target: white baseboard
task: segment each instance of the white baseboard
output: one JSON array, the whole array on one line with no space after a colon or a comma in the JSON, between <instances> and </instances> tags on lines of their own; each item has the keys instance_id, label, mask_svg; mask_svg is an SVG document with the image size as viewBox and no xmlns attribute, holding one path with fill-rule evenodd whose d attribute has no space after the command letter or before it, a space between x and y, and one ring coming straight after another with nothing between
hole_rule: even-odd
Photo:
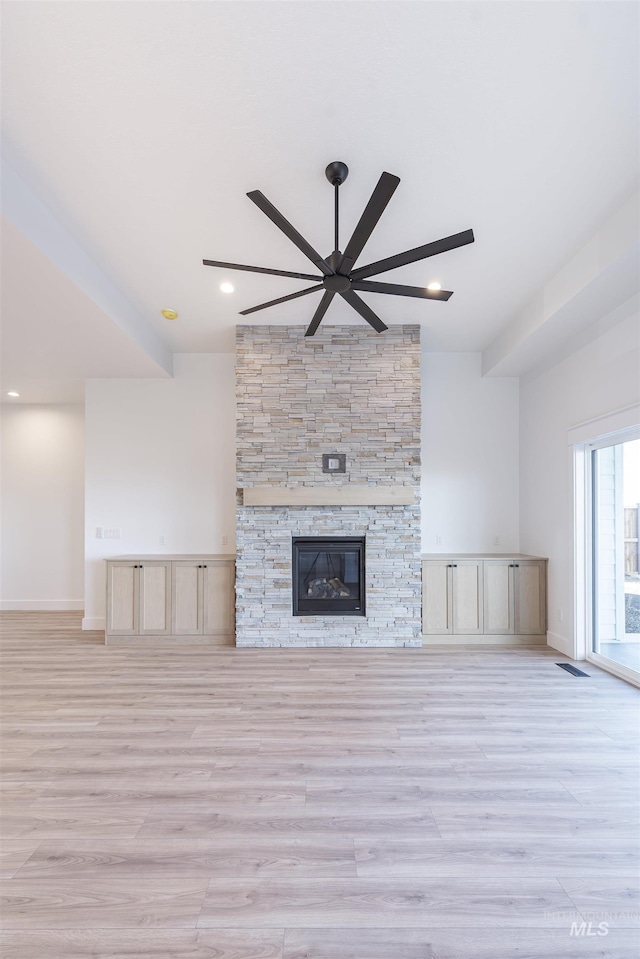
<instances>
[{"instance_id":1,"label":"white baseboard","mask_svg":"<svg viewBox=\"0 0 640 959\"><path fill-rule=\"evenodd\" d=\"M87 631L100 630L104 631L106 626L106 621L105 617L85 617L82 621L82 630Z\"/></svg>"},{"instance_id":2,"label":"white baseboard","mask_svg":"<svg viewBox=\"0 0 640 959\"><path fill-rule=\"evenodd\" d=\"M0 610L13 611L84 611L84 600L5 600L0 602Z\"/></svg>"},{"instance_id":3,"label":"white baseboard","mask_svg":"<svg viewBox=\"0 0 640 959\"><path fill-rule=\"evenodd\" d=\"M572 641L569 638L561 636L552 632L547 632L547 645L552 648L558 651L568 658L575 659L575 652Z\"/></svg>"}]
</instances>

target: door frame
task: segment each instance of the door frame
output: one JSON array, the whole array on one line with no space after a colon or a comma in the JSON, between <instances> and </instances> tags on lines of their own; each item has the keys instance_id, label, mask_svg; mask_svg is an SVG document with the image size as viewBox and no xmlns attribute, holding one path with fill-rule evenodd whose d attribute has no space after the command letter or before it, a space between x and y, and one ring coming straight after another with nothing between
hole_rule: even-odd
<instances>
[{"instance_id":1,"label":"door frame","mask_svg":"<svg viewBox=\"0 0 640 959\"><path fill-rule=\"evenodd\" d=\"M593 650L594 592L594 543L593 536L594 490L592 470L592 455L594 450L622 443L640 438L640 404L633 405L575 426L568 431L569 445L573 447L574 496L574 659L586 660L620 678L640 687L640 679L637 673L600 655Z\"/></svg>"}]
</instances>

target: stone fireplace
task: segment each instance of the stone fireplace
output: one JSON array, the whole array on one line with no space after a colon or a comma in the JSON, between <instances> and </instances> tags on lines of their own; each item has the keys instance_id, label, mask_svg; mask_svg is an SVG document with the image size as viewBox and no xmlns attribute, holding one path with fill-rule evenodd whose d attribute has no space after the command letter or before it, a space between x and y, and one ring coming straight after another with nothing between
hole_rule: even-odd
<instances>
[{"instance_id":1,"label":"stone fireplace","mask_svg":"<svg viewBox=\"0 0 640 959\"><path fill-rule=\"evenodd\" d=\"M394 326L382 335L360 326L332 327L323 325L313 338L305 338L303 327L245 326L237 327L237 530L236 645L257 647L334 646L421 646L420 507L420 345L418 326Z\"/></svg>"}]
</instances>

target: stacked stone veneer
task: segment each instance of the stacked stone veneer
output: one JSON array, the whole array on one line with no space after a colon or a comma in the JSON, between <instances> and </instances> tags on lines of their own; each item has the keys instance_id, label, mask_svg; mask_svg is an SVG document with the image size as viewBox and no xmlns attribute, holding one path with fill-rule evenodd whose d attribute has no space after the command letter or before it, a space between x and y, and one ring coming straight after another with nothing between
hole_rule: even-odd
<instances>
[{"instance_id":1,"label":"stacked stone veneer","mask_svg":"<svg viewBox=\"0 0 640 959\"><path fill-rule=\"evenodd\" d=\"M323 325L314 338L305 338L302 327L244 326L237 327L237 579L236 642L238 646L337 646L421 646L420 504L420 349L419 326L397 326L380 335L366 327L332 327ZM366 616L292 616L292 536L366 536ZM415 505L372 507L247 507L242 504L242 489L253 485L332 486L351 483L365 485L407 485L415 490ZM346 453L346 474L323 474L322 453Z\"/></svg>"}]
</instances>

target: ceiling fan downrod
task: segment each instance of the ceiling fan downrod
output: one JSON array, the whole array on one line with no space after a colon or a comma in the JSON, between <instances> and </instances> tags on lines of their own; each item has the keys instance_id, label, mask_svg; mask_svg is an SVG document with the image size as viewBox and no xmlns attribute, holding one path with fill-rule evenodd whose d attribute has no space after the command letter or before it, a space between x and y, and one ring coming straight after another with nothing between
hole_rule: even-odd
<instances>
[{"instance_id":1,"label":"ceiling fan downrod","mask_svg":"<svg viewBox=\"0 0 640 959\"><path fill-rule=\"evenodd\" d=\"M334 187L335 202L334 205L334 220L335 224L334 235L334 252L339 252L339 187L345 181L348 176L349 171L347 165L341 161L334 161L326 167L325 174L328 180Z\"/></svg>"}]
</instances>

